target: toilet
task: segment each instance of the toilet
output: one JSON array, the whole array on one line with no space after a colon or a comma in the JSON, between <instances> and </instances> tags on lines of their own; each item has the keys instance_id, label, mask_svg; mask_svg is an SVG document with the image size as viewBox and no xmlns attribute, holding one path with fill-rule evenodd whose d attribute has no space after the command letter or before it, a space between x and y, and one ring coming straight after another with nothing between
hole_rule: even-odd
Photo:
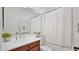
<instances>
[{"instance_id":1,"label":"toilet","mask_svg":"<svg viewBox=\"0 0 79 59\"><path fill-rule=\"evenodd\" d=\"M47 46L43 43L45 43L45 36L44 35L40 35L40 50L43 51L52 51L52 49L48 46Z\"/></svg>"},{"instance_id":2,"label":"toilet","mask_svg":"<svg viewBox=\"0 0 79 59\"><path fill-rule=\"evenodd\" d=\"M40 46L40 50L43 51L51 51L53 50L49 47L44 45L42 46Z\"/></svg>"}]
</instances>

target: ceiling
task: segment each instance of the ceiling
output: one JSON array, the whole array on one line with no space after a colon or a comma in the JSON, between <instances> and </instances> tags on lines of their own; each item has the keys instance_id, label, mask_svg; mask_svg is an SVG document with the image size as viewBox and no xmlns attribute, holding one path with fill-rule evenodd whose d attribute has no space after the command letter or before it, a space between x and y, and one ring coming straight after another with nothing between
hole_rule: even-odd
<instances>
[{"instance_id":1,"label":"ceiling","mask_svg":"<svg viewBox=\"0 0 79 59\"><path fill-rule=\"evenodd\" d=\"M29 7L32 9L37 12L41 14L49 11L52 10L56 9L58 7Z\"/></svg>"},{"instance_id":2,"label":"ceiling","mask_svg":"<svg viewBox=\"0 0 79 59\"><path fill-rule=\"evenodd\" d=\"M59 7L28 7L24 9L26 10L32 14L34 14L30 17L33 17L40 14L48 12L48 11L53 10Z\"/></svg>"},{"instance_id":3,"label":"ceiling","mask_svg":"<svg viewBox=\"0 0 79 59\"><path fill-rule=\"evenodd\" d=\"M27 20L35 16L39 15L43 13L45 13L51 10L53 10L59 7L25 7L27 8L21 7L8 7L6 8L5 9L5 16L9 18L9 16L15 18L19 19L20 20Z\"/></svg>"}]
</instances>

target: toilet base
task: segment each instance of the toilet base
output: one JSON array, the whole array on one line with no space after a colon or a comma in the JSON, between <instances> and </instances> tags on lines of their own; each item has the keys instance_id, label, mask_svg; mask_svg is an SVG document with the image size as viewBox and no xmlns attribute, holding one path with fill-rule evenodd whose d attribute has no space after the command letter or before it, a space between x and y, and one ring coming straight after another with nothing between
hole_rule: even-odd
<instances>
[{"instance_id":1,"label":"toilet base","mask_svg":"<svg viewBox=\"0 0 79 59\"><path fill-rule=\"evenodd\" d=\"M50 47L46 46L41 46L40 49L40 51L52 51L52 49Z\"/></svg>"}]
</instances>

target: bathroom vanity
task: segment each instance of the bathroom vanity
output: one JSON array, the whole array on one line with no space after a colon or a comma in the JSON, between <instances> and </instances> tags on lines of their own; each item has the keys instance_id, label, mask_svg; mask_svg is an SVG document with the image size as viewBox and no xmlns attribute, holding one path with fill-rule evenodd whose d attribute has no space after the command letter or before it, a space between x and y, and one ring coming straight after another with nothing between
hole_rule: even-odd
<instances>
[{"instance_id":1,"label":"bathroom vanity","mask_svg":"<svg viewBox=\"0 0 79 59\"><path fill-rule=\"evenodd\" d=\"M29 39L22 39L14 41L13 40L8 42L4 42L2 45L2 51L40 51L40 39L39 38L31 39L33 38Z\"/></svg>"},{"instance_id":2,"label":"bathroom vanity","mask_svg":"<svg viewBox=\"0 0 79 59\"><path fill-rule=\"evenodd\" d=\"M9 50L11 51L40 51L40 41L39 40L34 42L33 42L19 47Z\"/></svg>"}]
</instances>

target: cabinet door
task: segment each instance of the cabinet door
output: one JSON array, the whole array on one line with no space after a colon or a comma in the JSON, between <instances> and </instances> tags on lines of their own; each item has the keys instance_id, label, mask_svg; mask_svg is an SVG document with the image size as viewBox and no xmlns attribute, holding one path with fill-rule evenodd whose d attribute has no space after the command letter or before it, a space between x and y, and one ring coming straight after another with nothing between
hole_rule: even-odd
<instances>
[{"instance_id":1,"label":"cabinet door","mask_svg":"<svg viewBox=\"0 0 79 59\"><path fill-rule=\"evenodd\" d=\"M29 49L28 45L25 45L20 47L10 50L11 51L28 51Z\"/></svg>"},{"instance_id":2,"label":"cabinet door","mask_svg":"<svg viewBox=\"0 0 79 59\"><path fill-rule=\"evenodd\" d=\"M40 51L40 46L37 46L31 49L29 50L32 51Z\"/></svg>"},{"instance_id":3,"label":"cabinet door","mask_svg":"<svg viewBox=\"0 0 79 59\"><path fill-rule=\"evenodd\" d=\"M40 46L40 41L37 41L29 44L29 48L31 49L37 46Z\"/></svg>"}]
</instances>

